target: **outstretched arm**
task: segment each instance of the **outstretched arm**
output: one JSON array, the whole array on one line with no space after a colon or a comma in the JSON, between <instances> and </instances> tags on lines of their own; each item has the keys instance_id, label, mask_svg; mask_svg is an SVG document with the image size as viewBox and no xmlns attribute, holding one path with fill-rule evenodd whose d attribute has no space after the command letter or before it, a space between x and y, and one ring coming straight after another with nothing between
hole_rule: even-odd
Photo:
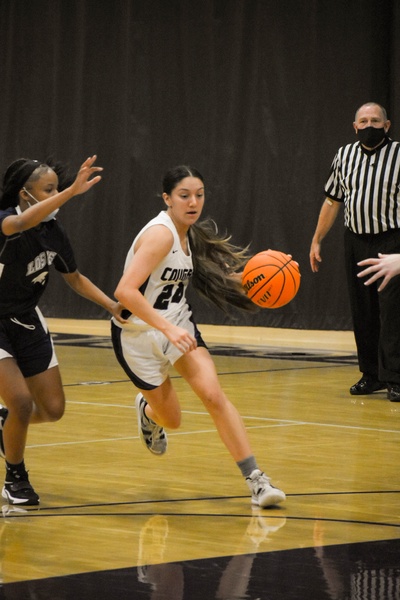
<instances>
[{"instance_id":1,"label":"outstretched arm","mask_svg":"<svg viewBox=\"0 0 400 600\"><path fill-rule=\"evenodd\" d=\"M341 205L343 203L326 198L322 206L314 235L312 241L309 255L311 268L313 272L317 272L319 269L319 265L322 261L321 254L321 242L330 230L335 221Z\"/></svg>"},{"instance_id":2,"label":"outstretched arm","mask_svg":"<svg viewBox=\"0 0 400 600\"><path fill-rule=\"evenodd\" d=\"M94 173L102 171L101 167L94 166L97 156L90 157L82 164L78 173L72 185L60 192L27 208L24 212L18 215L11 215L6 217L2 222L2 231L4 235L9 236L22 231L30 229L38 225L45 217L64 204L73 197L87 192L90 188L101 180L101 175L90 178Z\"/></svg>"},{"instance_id":3,"label":"outstretched arm","mask_svg":"<svg viewBox=\"0 0 400 600\"><path fill-rule=\"evenodd\" d=\"M124 307L118 302L109 297L87 277L83 275L78 271L71 273L62 274L65 281L76 293L93 302L101 306L105 309L121 323L126 323L127 321L121 318L121 312Z\"/></svg>"},{"instance_id":4,"label":"outstretched arm","mask_svg":"<svg viewBox=\"0 0 400 600\"><path fill-rule=\"evenodd\" d=\"M364 277L369 275L373 275L369 279L365 281L365 285L369 285L381 278L383 278L383 280L379 286L377 291L382 291L393 276L400 275L400 254L383 254L379 253L377 258L372 258L366 259L358 263L358 265L364 267L364 266L368 267L359 273L358 272L358 277Z\"/></svg>"}]
</instances>

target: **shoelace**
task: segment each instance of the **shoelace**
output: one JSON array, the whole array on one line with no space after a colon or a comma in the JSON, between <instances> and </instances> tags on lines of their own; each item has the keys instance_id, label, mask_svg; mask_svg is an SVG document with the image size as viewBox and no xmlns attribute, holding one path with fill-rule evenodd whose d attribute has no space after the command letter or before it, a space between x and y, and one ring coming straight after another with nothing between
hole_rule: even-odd
<instances>
[{"instance_id":1,"label":"shoelace","mask_svg":"<svg viewBox=\"0 0 400 600\"><path fill-rule=\"evenodd\" d=\"M162 440L165 438L165 434L162 427L156 425L152 433L149 437L149 438L153 444L153 441L158 442L156 441Z\"/></svg>"},{"instance_id":2,"label":"shoelace","mask_svg":"<svg viewBox=\"0 0 400 600\"><path fill-rule=\"evenodd\" d=\"M165 436L163 428L150 419L143 411L142 416L142 430L147 436L149 441L152 443L155 438L159 439L163 439Z\"/></svg>"},{"instance_id":3,"label":"shoelace","mask_svg":"<svg viewBox=\"0 0 400 600\"><path fill-rule=\"evenodd\" d=\"M253 479L249 478L248 478L251 482L257 486L257 488L255 491L256 495L263 491L264 487L262 486L267 485L272 487L270 483L270 478L265 475L266 474L262 472Z\"/></svg>"}]
</instances>

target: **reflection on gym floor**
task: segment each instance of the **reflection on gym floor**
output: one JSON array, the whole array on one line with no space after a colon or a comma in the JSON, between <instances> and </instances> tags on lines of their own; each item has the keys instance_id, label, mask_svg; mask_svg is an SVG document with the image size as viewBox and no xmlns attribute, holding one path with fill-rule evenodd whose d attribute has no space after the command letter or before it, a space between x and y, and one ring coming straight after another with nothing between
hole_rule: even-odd
<instances>
[{"instance_id":1,"label":"reflection on gym floor","mask_svg":"<svg viewBox=\"0 0 400 600\"><path fill-rule=\"evenodd\" d=\"M31 427L27 456L32 481L40 492L42 503L37 509L3 505L0 523L0 599L104 600L108 598L162 600L400 600L400 490L399 465L400 405L388 402L383 392L355 399L348 394L348 387L358 375L354 353L346 347L330 347L310 342L291 344L244 342L210 344L224 388L242 414L255 450L275 483L287 492L286 504L266 510L252 508L245 485L218 438L209 418L183 381L173 375L185 415L181 431L171 432L168 455L160 459L147 454L137 435L133 388L114 360L107 335L61 332L55 336L68 402L66 416L57 424Z\"/></svg>"}]
</instances>

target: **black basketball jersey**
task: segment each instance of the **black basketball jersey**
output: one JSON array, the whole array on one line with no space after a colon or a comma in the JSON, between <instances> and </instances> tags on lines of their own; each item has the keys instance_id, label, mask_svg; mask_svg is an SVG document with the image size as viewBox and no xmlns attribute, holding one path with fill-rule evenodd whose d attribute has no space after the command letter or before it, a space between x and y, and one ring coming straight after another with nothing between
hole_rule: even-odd
<instances>
[{"instance_id":1,"label":"black basketball jersey","mask_svg":"<svg viewBox=\"0 0 400 600\"><path fill-rule=\"evenodd\" d=\"M5 236L1 231L1 223L5 217L17 214L17 209L10 208L6 210L0 210L0 318L12 316L20 314L33 308L37 305L47 285L49 276L49 268L53 263L57 270L63 273L71 273L76 271L77 267L73 251L66 232L55 218L47 222L42 222L39 226L11 236Z\"/></svg>"}]
</instances>

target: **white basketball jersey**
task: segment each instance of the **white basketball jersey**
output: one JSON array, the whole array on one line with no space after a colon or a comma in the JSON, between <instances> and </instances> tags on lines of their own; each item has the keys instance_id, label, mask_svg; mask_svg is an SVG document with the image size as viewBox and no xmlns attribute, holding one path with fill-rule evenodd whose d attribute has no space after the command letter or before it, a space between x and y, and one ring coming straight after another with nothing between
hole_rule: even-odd
<instances>
[{"instance_id":1,"label":"white basketball jersey","mask_svg":"<svg viewBox=\"0 0 400 600\"><path fill-rule=\"evenodd\" d=\"M174 323L185 312L190 312L185 295L186 289L193 272L192 254L188 243L189 256L184 253L174 223L165 211L161 211L159 215L146 224L135 238L126 258L124 270L126 270L131 261L134 254L134 247L137 240L146 230L155 225L164 225L173 233L173 243L170 250L163 260L158 264L140 290L151 306L162 313L164 317ZM133 315L128 319L132 324L143 325L143 321Z\"/></svg>"}]
</instances>

